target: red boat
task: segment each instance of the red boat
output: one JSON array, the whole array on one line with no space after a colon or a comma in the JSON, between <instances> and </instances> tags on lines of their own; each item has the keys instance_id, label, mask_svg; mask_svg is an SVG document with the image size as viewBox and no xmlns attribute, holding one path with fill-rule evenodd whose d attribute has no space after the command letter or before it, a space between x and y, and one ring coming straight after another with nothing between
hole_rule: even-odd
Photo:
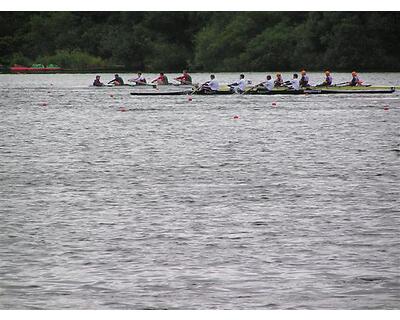
<instances>
[{"instance_id":1,"label":"red boat","mask_svg":"<svg viewBox=\"0 0 400 320\"><path fill-rule=\"evenodd\" d=\"M12 73L52 73L57 72L63 70L59 66L50 64L46 67L43 65L39 64L35 64L30 67L23 66L19 65L15 65L9 68Z\"/></svg>"}]
</instances>

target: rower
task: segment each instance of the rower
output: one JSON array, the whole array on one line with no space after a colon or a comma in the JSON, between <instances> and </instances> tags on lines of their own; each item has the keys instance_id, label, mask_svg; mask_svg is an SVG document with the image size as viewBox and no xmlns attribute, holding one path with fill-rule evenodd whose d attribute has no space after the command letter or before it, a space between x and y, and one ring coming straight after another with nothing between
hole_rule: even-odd
<instances>
[{"instance_id":1,"label":"rower","mask_svg":"<svg viewBox=\"0 0 400 320\"><path fill-rule=\"evenodd\" d=\"M319 86L331 86L333 82L333 79L329 70L325 71L325 77L326 75L325 81Z\"/></svg>"},{"instance_id":2,"label":"rower","mask_svg":"<svg viewBox=\"0 0 400 320\"><path fill-rule=\"evenodd\" d=\"M272 91L272 90L274 86L274 81L273 81L271 76L267 74L266 81L262 83L267 91Z\"/></svg>"},{"instance_id":3,"label":"rower","mask_svg":"<svg viewBox=\"0 0 400 320\"><path fill-rule=\"evenodd\" d=\"M93 86L104 86L104 84L100 81L100 77L98 74L95 78L94 83L93 81Z\"/></svg>"},{"instance_id":4,"label":"rower","mask_svg":"<svg viewBox=\"0 0 400 320\"><path fill-rule=\"evenodd\" d=\"M152 83L156 82L158 86L159 85L168 85L168 80L167 76L164 75L164 73L160 72L159 77L158 77L150 82Z\"/></svg>"},{"instance_id":5,"label":"rower","mask_svg":"<svg viewBox=\"0 0 400 320\"><path fill-rule=\"evenodd\" d=\"M356 71L353 71L352 74L352 80L347 84L350 86L362 86L363 81L360 80L358 76Z\"/></svg>"},{"instance_id":6,"label":"rower","mask_svg":"<svg viewBox=\"0 0 400 320\"><path fill-rule=\"evenodd\" d=\"M284 81L281 74L279 73L276 74L276 79L274 81L274 86L276 87L280 87L284 85Z\"/></svg>"},{"instance_id":7,"label":"rower","mask_svg":"<svg viewBox=\"0 0 400 320\"><path fill-rule=\"evenodd\" d=\"M107 83L109 84L114 83L114 85L118 86L123 85L124 85L124 82L122 78L117 74L115 74L115 78Z\"/></svg>"},{"instance_id":8,"label":"rower","mask_svg":"<svg viewBox=\"0 0 400 320\"><path fill-rule=\"evenodd\" d=\"M267 75L266 80L267 81L262 82L254 87L250 89L250 90L257 89L257 91L272 91L272 90L274 87L274 81L270 75ZM246 90L246 91L250 91L248 90Z\"/></svg>"},{"instance_id":9,"label":"rower","mask_svg":"<svg viewBox=\"0 0 400 320\"><path fill-rule=\"evenodd\" d=\"M291 89L293 89L297 91L298 90L300 90L300 82L298 78L298 74L293 74L293 79L289 81L291 86Z\"/></svg>"},{"instance_id":10,"label":"rower","mask_svg":"<svg viewBox=\"0 0 400 320\"><path fill-rule=\"evenodd\" d=\"M180 84L185 85L191 85L192 83L192 79L190 75L189 75L187 70L183 70L183 75L179 77L178 77L174 79L180 82Z\"/></svg>"},{"instance_id":11,"label":"rower","mask_svg":"<svg viewBox=\"0 0 400 320\"><path fill-rule=\"evenodd\" d=\"M301 70L301 74L302 76L299 82L301 87L308 87L310 86L309 82L309 78L306 73L305 69Z\"/></svg>"},{"instance_id":12,"label":"rower","mask_svg":"<svg viewBox=\"0 0 400 320\"><path fill-rule=\"evenodd\" d=\"M316 85L316 87L328 86L332 86L333 80L332 76L331 75L330 71L326 70L328 71L325 71L325 78L324 82L323 82L320 84Z\"/></svg>"},{"instance_id":13,"label":"rower","mask_svg":"<svg viewBox=\"0 0 400 320\"><path fill-rule=\"evenodd\" d=\"M143 73L139 72L138 73L136 78L133 78L128 80L129 82L133 82L137 85L146 85L147 83L146 79L145 78L142 74Z\"/></svg>"},{"instance_id":14,"label":"rower","mask_svg":"<svg viewBox=\"0 0 400 320\"><path fill-rule=\"evenodd\" d=\"M243 79L245 78L244 74L241 74L239 80L231 84L228 84L229 87L237 93L243 93L245 89L246 83L247 82Z\"/></svg>"},{"instance_id":15,"label":"rower","mask_svg":"<svg viewBox=\"0 0 400 320\"><path fill-rule=\"evenodd\" d=\"M208 81L201 85L199 92L200 91L208 92L210 93L214 93L218 91L219 89L219 84L217 80L215 79L215 75L211 73L210 78L211 80Z\"/></svg>"}]
</instances>

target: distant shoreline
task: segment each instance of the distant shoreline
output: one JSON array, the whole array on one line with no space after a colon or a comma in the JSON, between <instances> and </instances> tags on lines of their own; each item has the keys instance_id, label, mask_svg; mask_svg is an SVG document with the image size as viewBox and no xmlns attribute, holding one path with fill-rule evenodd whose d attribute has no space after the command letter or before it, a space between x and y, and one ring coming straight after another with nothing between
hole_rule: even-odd
<instances>
[{"instance_id":1,"label":"distant shoreline","mask_svg":"<svg viewBox=\"0 0 400 320\"><path fill-rule=\"evenodd\" d=\"M0 70L0 74L12 74L16 75L21 74L30 74L28 75L37 74L76 74L117 73L132 73L134 74L138 72L138 70L125 69L113 68L105 69L83 70L66 69L54 71L37 71L17 72L13 72L9 70ZM251 70L240 70L218 71L202 71L192 71L193 74L200 73L213 73L217 74L224 73L234 73L238 72L253 73L271 73L278 72L278 70L257 71ZM400 70L357 70L360 73L400 73ZM350 73L352 70L334 70L331 72L338 73ZM279 70L279 72L292 73L301 72L298 70ZM166 73L176 74L180 74L181 72L179 69L174 71L163 71ZM307 72L312 73L320 73L324 70L315 70L307 69ZM140 71L146 73L159 73L161 70L152 70L146 71Z\"/></svg>"}]
</instances>

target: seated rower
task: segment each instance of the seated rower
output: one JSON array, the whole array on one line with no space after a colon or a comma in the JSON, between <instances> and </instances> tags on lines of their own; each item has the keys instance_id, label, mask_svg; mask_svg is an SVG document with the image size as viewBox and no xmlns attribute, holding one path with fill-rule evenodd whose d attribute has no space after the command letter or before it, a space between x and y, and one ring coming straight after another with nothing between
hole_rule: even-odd
<instances>
[{"instance_id":1,"label":"seated rower","mask_svg":"<svg viewBox=\"0 0 400 320\"><path fill-rule=\"evenodd\" d=\"M362 86L363 81L360 80L356 72L354 70L352 73L352 80L347 84L350 86Z\"/></svg>"},{"instance_id":2,"label":"seated rower","mask_svg":"<svg viewBox=\"0 0 400 320\"><path fill-rule=\"evenodd\" d=\"M135 78L130 79L127 81L132 82L133 82L137 85L146 85L147 83L146 79L145 78L140 71L139 73L138 71L138 76Z\"/></svg>"},{"instance_id":3,"label":"seated rower","mask_svg":"<svg viewBox=\"0 0 400 320\"><path fill-rule=\"evenodd\" d=\"M308 87L310 86L309 82L309 78L308 75L307 75L305 70L303 69L301 72L302 77L301 78L299 82L301 87Z\"/></svg>"},{"instance_id":4,"label":"seated rower","mask_svg":"<svg viewBox=\"0 0 400 320\"><path fill-rule=\"evenodd\" d=\"M266 79L267 80L259 84L252 88L258 89L256 90L258 91L272 91L272 90L274 87L274 81L270 75L267 75Z\"/></svg>"},{"instance_id":5,"label":"seated rower","mask_svg":"<svg viewBox=\"0 0 400 320\"><path fill-rule=\"evenodd\" d=\"M325 77L326 75L325 81L321 84L318 86L332 86L333 80L332 76L331 75L330 71L326 70L328 71L325 71Z\"/></svg>"},{"instance_id":6,"label":"seated rower","mask_svg":"<svg viewBox=\"0 0 400 320\"><path fill-rule=\"evenodd\" d=\"M115 74L115 78L107 83L109 84L113 83L116 86L124 85L124 82L122 78L117 74Z\"/></svg>"},{"instance_id":7,"label":"seated rower","mask_svg":"<svg viewBox=\"0 0 400 320\"><path fill-rule=\"evenodd\" d=\"M274 86L274 81L273 81L271 76L269 75L267 75L266 80L267 81L263 82L264 88L268 91L272 91L272 90Z\"/></svg>"},{"instance_id":8,"label":"seated rower","mask_svg":"<svg viewBox=\"0 0 400 320\"><path fill-rule=\"evenodd\" d=\"M219 84L217 80L215 79L215 75L213 74L211 74L210 77L211 80L206 82L203 84L201 86L199 91L202 91L212 93L217 92L219 89Z\"/></svg>"},{"instance_id":9,"label":"seated rower","mask_svg":"<svg viewBox=\"0 0 400 320\"><path fill-rule=\"evenodd\" d=\"M291 86L290 89L297 90L295 91L300 90L300 82L298 78L298 74L293 74L293 76L292 80L289 81Z\"/></svg>"},{"instance_id":10,"label":"seated rower","mask_svg":"<svg viewBox=\"0 0 400 320\"><path fill-rule=\"evenodd\" d=\"M243 79L245 78L244 74L241 74L239 80L231 84L228 84L229 87L237 93L243 93L245 91L246 81Z\"/></svg>"},{"instance_id":11,"label":"seated rower","mask_svg":"<svg viewBox=\"0 0 400 320\"><path fill-rule=\"evenodd\" d=\"M159 85L168 85L168 80L167 76L164 75L164 73L160 72L159 77L158 77L150 82L152 83L156 82L158 86Z\"/></svg>"},{"instance_id":12,"label":"seated rower","mask_svg":"<svg viewBox=\"0 0 400 320\"><path fill-rule=\"evenodd\" d=\"M185 85L191 85L192 83L192 79L190 75L188 74L187 70L183 70L183 75L179 77L178 77L174 79L180 82L180 84Z\"/></svg>"},{"instance_id":13,"label":"seated rower","mask_svg":"<svg viewBox=\"0 0 400 320\"><path fill-rule=\"evenodd\" d=\"M93 86L104 86L104 84L100 81L100 77L98 74L95 78L94 83L93 81Z\"/></svg>"},{"instance_id":14,"label":"seated rower","mask_svg":"<svg viewBox=\"0 0 400 320\"><path fill-rule=\"evenodd\" d=\"M284 85L284 81L281 74L279 73L276 74L276 79L274 81L274 87L282 87Z\"/></svg>"}]
</instances>

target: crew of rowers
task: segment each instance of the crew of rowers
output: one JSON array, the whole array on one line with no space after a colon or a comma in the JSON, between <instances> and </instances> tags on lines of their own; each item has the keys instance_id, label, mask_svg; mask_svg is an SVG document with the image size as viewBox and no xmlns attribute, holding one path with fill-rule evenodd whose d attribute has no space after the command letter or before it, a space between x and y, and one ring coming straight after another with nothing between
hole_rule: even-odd
<instances>
[{"instance_id":1,"label":"crew of rowers","mask_svg":"<svg viewBox=\"0 0 400 320\"><path fill-rule=\"evenodd\" d=\"M284 81L281 74L277 73L274 81L271 76L267 75L266 81L263 82L253 87L254 88L260 88L269 91L274 88L287 86L285 87L295 90L299 90L310 87L312 86L309 83L309 78L305 70L302 70L300 79L297 73L293 74L292 80ZM364 82L360 80L356 72L352 71L352 81L340 83L335 85L352 86L359 86ZM316 87L324 87L333 86L333 78L330 71L325 71L325 77L324 81L320 84L316 85Z\"/></svg>"},{"instance_id":2,"label":"crew of rowers","mask_svg":"<svg viewBox=\"0 0 400 320\"><path fill-rule=\"evenodd\" d=\"M192 79L187 70L183 70L182 76L173 79L177 81L182 85L192 85ZM160 72L159 76L153 80L152 80L150 84L162 85L166 85L170 84L166 75L162 72ZM146 85L148 84L146 79L141 72L138 72L137 77L127 80L137 85ZM110 81L106 84L112 84L118 86L124 85L123 79L117 74L115 74L115 78ZM93 82L93 86L104 86L104 83L100 82L100 77L98 74Z\"/></svg>"},{"instance_id":3,"label":"crew of rowers","mask_svg":"<svg viewBox=\"0 0 400 320\"><path fill-rule=\"evenodd\" d=\"M310 87L309 78L305 70L301 70L301 78L296 72L293 76L291 80L284 81L281 73L277 73L275 79L272 79L271 75L267 75L266 80L256 85L251 87L251 90L264 90L271 91L273 88L286 87L293 90L299 90ZM148 84L145 78L141 72L138 72L137 77L127 80L137 85L166 85L170 84L166 75L162 72L153 80ZM219 84L214 75L210 75L210 80L200 85L196 90L211 92L219 90ZM238 80L228 85L232 90L238 93L242 93L246 90L246 86L252 82L246 81L244 74L241 74ZM182 75L173 79L179 82L180 85L192 85L192 79L187 70L183 70ZM338 84L335 85L361 86L363 82L359 78L356 72L353 71L351 81ZM320 84L316 85L316 87L329 86L333 86L333 79L330 71L325 71L325 80ZM115 76L108 84L112 84L117 86L124 85L124 81L117 73ZM101 86L105 85L100 81L100 77L98 74L93 82L93 86Z\"/></svg>"}]
</instances>

